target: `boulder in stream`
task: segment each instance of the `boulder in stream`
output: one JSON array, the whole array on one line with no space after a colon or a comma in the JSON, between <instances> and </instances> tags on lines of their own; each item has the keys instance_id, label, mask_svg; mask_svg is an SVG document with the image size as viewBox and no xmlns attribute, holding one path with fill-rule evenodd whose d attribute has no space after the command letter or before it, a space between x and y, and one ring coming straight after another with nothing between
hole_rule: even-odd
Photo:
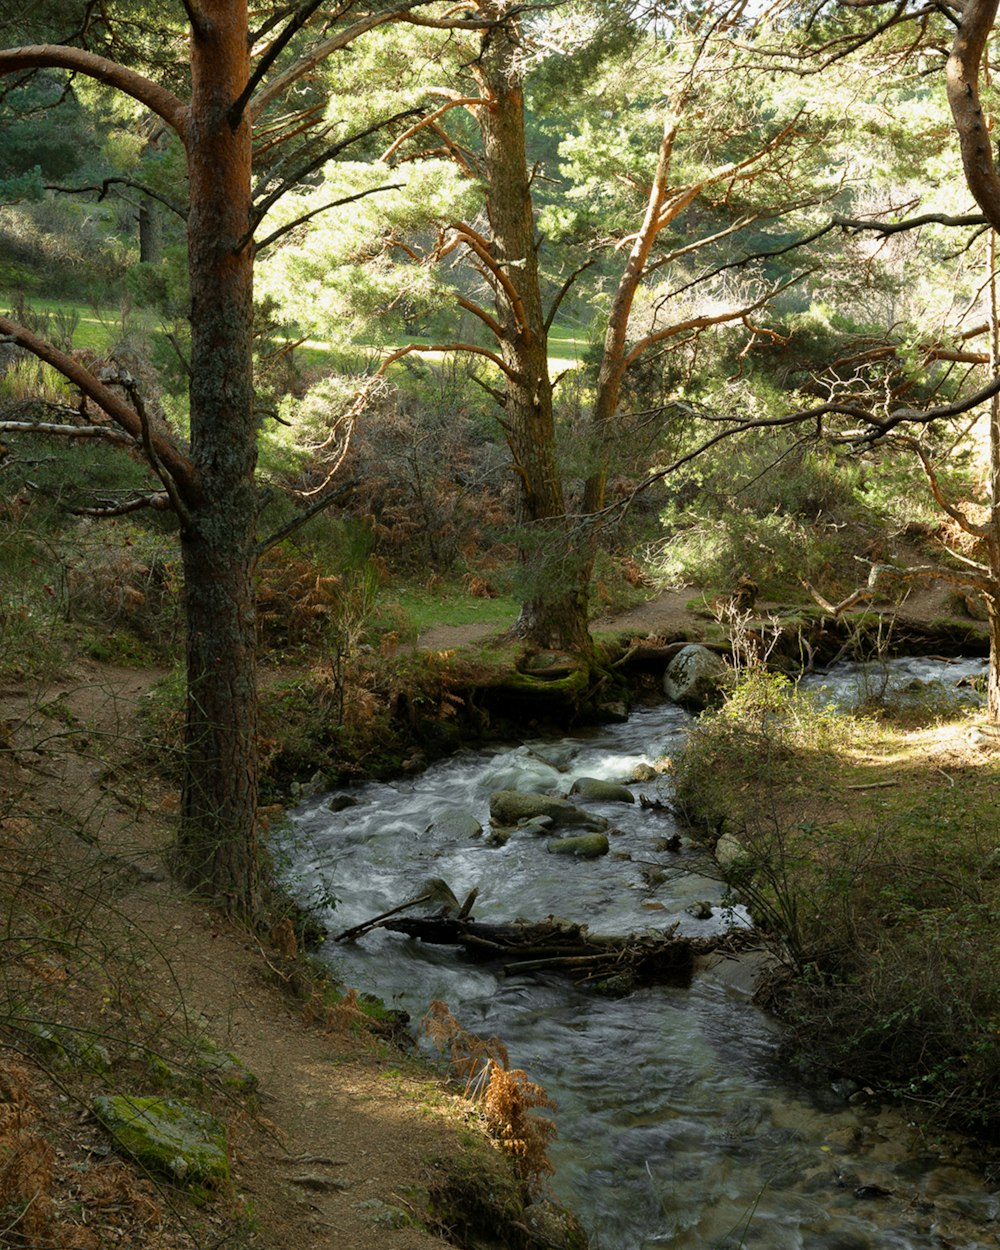
<instances>
[{"instance_id":1,"label":"boulder in stream","mask_svg":"<svg viewBox=\"0 0 1000 1250\"><path fill-rule=\"evenodd\" d=\"M552 824L558 827L578 827L595 831L602 831L608 827L608 821L584 812L566 799L512 790L499 790L492 794L490 800L490 814L492 823L503 826L516 826L523 821L529 821L541 816L551 818Z\"/></svg>"},{"instance_id":2,"label":"boulder in stream","mask_svg":"<svg viewBox=\"0 0 1000 1250\"><path fill-rule=\"evenodd\" d=\"M580 777L572 784L569 794L583 798L597 801L635 803L635 797L631 790L622 784L593 777Z\"/></svg>"},{"instance_id":3,"label":"boulder in stream","mask_svg":"<svg viewBox=\"0 0 1000 1250\"><path fill-rule=\"evenodd\" d=\"M462 808L449 808L437 814L428 828L448 837L458 839L469 839L482 837L483 827L477 818Z\"/></svg>"},{"instance_id":4,"label":"boulder in stream","mask_svg":"<svg viewBox=\"0 0 1000 1250\"><path fill-rule=\"evenodd\" d=\"M603 833L590 833L586 834L552 839L547 844L548 853L570 855L580 858L594 859L607 854L609 850L609 844L607 836Z\"/></svg>"},{"instance_id":5,"label":"boulder in stream","mask_svg":"<svg viewBox=\"0 0 1000 1250\"><path fill-rule=\"evenodd\" d=\"M718 700L721 692L730 679L730 669L720 657L707 648L694 643L686 646L675 656L666 669L663 680L664 691L668 698L681 705L700 711Z\"/></svg>"},{"instance_id":6,"label":"boulder in stream","mask_svg":"<svg viewBox=\"0 0 1000 1250\"><path fill-rule=\"evenodd\" d=\"M746 864L750 858L747 850L741 841L732 834L724 833L717 841L714 853L717 862L724 872Z\"/></svg>"}]
</instances>

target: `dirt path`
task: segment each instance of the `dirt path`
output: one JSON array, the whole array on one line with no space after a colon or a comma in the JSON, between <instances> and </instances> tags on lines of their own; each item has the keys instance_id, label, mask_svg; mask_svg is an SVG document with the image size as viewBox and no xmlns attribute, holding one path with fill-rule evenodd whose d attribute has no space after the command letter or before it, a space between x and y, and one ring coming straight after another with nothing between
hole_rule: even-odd
<instances>
[{"instance_id":1,"label":"dirt path","mask_svg":"<svg viewBox=\"0 0 1000 1250\"><path fill-rule=\"evenodd\" d=\"M177 1047L179 1037L202 1036L235 1053L260 1081L257 1110L229 1101L221 1109L230 1126L235 1197L221 1231L212 1232L214 1218L150 1190L158 1214L139 1226L94 1197L96 1182L112 1165L101 1128L42 1075L34 1084L48 1136L60 1146L52 1166L51 1192L59 1209L83 1211L91 1232L101 1219L111 1231L105 1240L67 1239L58 1250L95 1250L104 1244L159 1250L207 1250L211 1247L311 1250L430 1250L448 1243L405 1221L440 1174L442 1159L474 1158L473 1168L481 1170L482 1137L469 1131L468 1107L416 1064L335 1013L317 1024L282 984L288 965L176 886L164 868L178 796L175 786L149 772L141 711L156 674L83 662L70 677L40 691L0 690L0 852L13 864L27 842L39 895L55 916L79 910L72 937L84 964L53 954L33 955L35 972L59 985L64 1010L88 1021L120 1010L119 1028L140 1031L152 1046ZM671 590L620 616L600 619L595 628L659 637L697 636L712 614L691 612L692 590ZM417 645L430 650L449 650L491 631L477 626L428 630ZM910 597L903 615L925 621L942 614L943 590L931 588ZM134 1093L144 1092L124 1069L111 1075ZM140 1182L130 1182L134 1209ZM232 1211L244 1212L234 1233Z\"/></svg>"},{"instance_id":2,"label":"dirt path","mask_svg":"<svg viewBox=\"0 0 1000 1250\"><path fill-rule=\"evenodd\" d=\"M86 663L52 690L0 692L0 722L15 753L0 753L0 852L17 831L31 833L33 872L42 867L58 921L75 927L72 956L33 956L33 966L60 983L61 1004L51 1016L90 1024L107 1011L109 1046L130 1031L173 1063L186 1038L200 1037L234 1053L259 1080L256 1109L231 1100L220 1107L230 1129L236 1210L247 1212L228 1245L309 1250L428 1250L448 1244L413 1225L398 1227L434 1178L435 1159L459 1159L479 1143L466 1124L469 1109L421 1066L366 1032L357 1032L355 1018L307 1024L308 1012L281 983L289 965L176 886L163 865L178 793L141 769L142 727L135 715L156 675ZM40 1076L33 1087L50 1139L59 1144L51 1192L57 1203L87 1211L79 1175L96 1185L95 1161L109 1155L100 1127L59 1092L70 1078L57 1072L57 1086ZM106 1241L90 1242L78 1228L61 1247L83 1250L106 1244L178 1250L206 1250L214 1216L202 1220L184 1201L149 1190L161 1216L137 1230L126 1218L105 1220ZM111 1073L111 1085L131 1094L158 1093L124 1071ZM91 1187L90 1232L103 1201ZM0 1060L15 1053L0 1045Z\"/></svg>"}]
</instances>

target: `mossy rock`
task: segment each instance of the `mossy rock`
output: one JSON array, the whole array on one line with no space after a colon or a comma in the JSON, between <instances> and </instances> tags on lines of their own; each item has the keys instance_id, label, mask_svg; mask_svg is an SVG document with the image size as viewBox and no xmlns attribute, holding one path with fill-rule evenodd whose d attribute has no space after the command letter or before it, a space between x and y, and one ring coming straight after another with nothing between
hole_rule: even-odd
<instances>
[{"instance_id":1,"label":"mossy rock","mask_svg":"<svg viewBox=\"0 0 1000 1250\"><path fill-rule=\"evenodd\" d=\"M112 1062L108 1049L94 1037L82 1034L75 1030L55 1026L51 1027L37 1022L26 1025L28 1032L33 1036L37 1047L51 1063L63 1068L79 1068L102 1074L111 1070Z\"/></svg>"},{"instance_id":2,"label":"mossy rock","mask_svg":"<svg viewBox=\"0 0 1000 1250\"><path fill-rule=\"evenodd\" d=\"M451 1243L474 1250L587 1250L588 1242L584 1230L573 1216L545 1200L526 1205L523 1187L508 1157L490 1147L484 1138L466 1153L460 1152L433 1161L428 1179L428 1210L431 1229L444 1232Z\"/></svg>"},{"instance_id":3,"label":"mossy rock","mask_svg":"<svg viewBox=\"0 0 1000 1250\"><path fill-rule=\"evenodd\" d=\"M497 790L490 796L490 816L494 823L503 826L516 826L521 822L543 817L550 818L554 827L572 826L600 830L607 828L608 822L602 818L590 815L565 799L512 790Z\"/></svg>"},{"instance_id":4,"label":"mossy rock","mask_svg":"<svg viewBox=\"0 0 1000 1250\"><path fill-rule=\"evenodd\" d=\"M176 1099L114 1095L94 1099L94 1114L111 1135L119 1148L152 1172L165 1176L177 1184L216 1187L229 1180L229 1162L225 1127L215 1117Z\"/></svg>"},{"instance_id":5,"label":"mossy rock","mask_svg":"<svg viewBox=\"0 0 1000 1250\"><path fill-rule=\"evenodd\" d=\"M598 778L584 776L576 779L570 790L570 795L596 801L635 803L635 795L625 786L618 783Z\"/></svg>"},{"instance_id":6,"label":"mossy rock","mask_svg":"<svg viewBox=\"0 0 1000 1250\"><path fill-rule=\"evenodd\" d=\"M255 1092L259 1083L257 1078L236 1055L217 1046L207 1039L198 1039L194 1044L190 1057L193 1065L199 1072L210 1078L214 1078L225 1087L240 1094L250 1094Z\"/></svg>"},{"instance_id":7,"label":"mossy rock","mask_svg":"<svg viewBox=\"0 0 1000 1250\"><path fill-rule=\"evenodd\" d=\"M554 854L570 855L578 858L593 859L608 854L609 844L607 836L602 833L592 833L584 835L551 839L547 845L548 852Z\"/></svg>"}]
</instances>

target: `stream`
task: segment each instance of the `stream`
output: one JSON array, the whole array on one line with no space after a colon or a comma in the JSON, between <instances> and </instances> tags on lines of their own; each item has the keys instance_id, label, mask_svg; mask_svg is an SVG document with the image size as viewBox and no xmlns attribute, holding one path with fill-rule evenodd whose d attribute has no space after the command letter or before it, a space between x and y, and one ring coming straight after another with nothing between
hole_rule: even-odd
<instances>
[{"instance_id":1,"label":"stream","mask_svg":"<svg viewBox=\"0 0 1000 1250\"><path fill-rule=\"evenodd\" d=\"M746 960L718 959L687 988L648 987L614 999L554 978L504 977L457 954L377 929L350 946L327 942L320 952L341 979L421 1019L432 999L443 998L467 1030L504 1039L513 1066L522 1067L557 1101L558 1138L552 1148L554 1196L580 1216L595 1250L765 1247L769 1250L977 1250L1000 1245L1000 1195L985 1188L973 1151L943 1140L921 1139L898 1112L874 1104L850 1082L809 1089L799 1086L777 1064L778 1026L751 1003L752 975ZM578 776L622 781L679 749L692 718L674 704L663 704L583 735L459 753L416 776L351 789L356 805L331 812L329 795L315 795L293 812L287 852L291 885L298 899L335 934L417 894L426 878L444 878L459 899L478 886L475 918L481 921L540 920L549 915L587 922L594 933L636 933L679 925L682 933L704 936L747 921L740 908L725 908L712 861L684 836L680 852L658 848L678 830L669 814L628 803L579 802L611 821L611 854L592 861L546 853L546 838L518 833L496 848L464 827L472 815L489 831L489 795L499 788L566 792ZM893 661L892 680L899 684L940 680L948 684L985 672L983 661ZM822 681L832 698L845 698L858 680L858 669L845 665ZM665 777L629 784L633 793L670 799ZM711 917L699 920L686 909L710 902Z\"/></svg>"}]
</instances>

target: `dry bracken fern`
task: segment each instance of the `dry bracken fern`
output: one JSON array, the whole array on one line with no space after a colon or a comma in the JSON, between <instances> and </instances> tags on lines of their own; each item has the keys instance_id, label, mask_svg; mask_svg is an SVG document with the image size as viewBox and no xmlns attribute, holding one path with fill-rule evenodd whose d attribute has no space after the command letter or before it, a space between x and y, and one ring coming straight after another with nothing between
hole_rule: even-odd
<instances>
[{"instance_id":1,"label":"dry bracken fern","mask_svg":"<svg viewBox=\"0 0 1000 1250\"><path fill-rule=\"evenodd\" d=\"M442 1054L446 1054L453 1074L465 1082L464 1096L477 1104L490 1133L514 1159L521 1179L528 1189L537 1188L544 1176L553 1171L547 1152L549 1145L556 1135L556 1126L550 1118L533 1114L536 1108L556 1109L556 1105L539 1084L530 1080L522 1069L511 1069L507 1049L497 1037L484 1039L466 1030L441 1000L434 1000L421 1024L429 1039Z\"/></svg>"}]
</instances>

